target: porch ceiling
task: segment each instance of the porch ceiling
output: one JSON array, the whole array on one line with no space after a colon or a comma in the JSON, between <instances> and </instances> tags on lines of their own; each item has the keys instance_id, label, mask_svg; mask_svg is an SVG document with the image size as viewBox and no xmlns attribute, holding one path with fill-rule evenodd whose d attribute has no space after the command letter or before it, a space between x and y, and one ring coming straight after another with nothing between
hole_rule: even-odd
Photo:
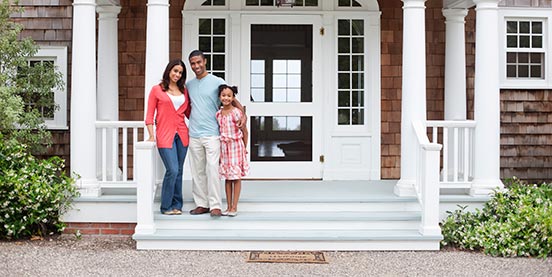
<instances>
[{"instance_id":1,"label":"porch ceiling","mask_svg":"<svg viewBox=\"0 0 552 277\"><path fill-rule=\"evenodd\" d=\"M474 6L475 5L472 0L443 0L443 7L446 8L469 8Z\"/></svg>"},{"instance_id":2,"label":"porch ceiling","mask_svg":"<svg viewBox=\"0 0 552 277\"><path fill-rule=\"evenodd\" d=\"M97 0L97 5L101 6L103 5L107 5L107 6L111 5L116 6L120 6L120 0Z\"/></svg>"}]
</instances>

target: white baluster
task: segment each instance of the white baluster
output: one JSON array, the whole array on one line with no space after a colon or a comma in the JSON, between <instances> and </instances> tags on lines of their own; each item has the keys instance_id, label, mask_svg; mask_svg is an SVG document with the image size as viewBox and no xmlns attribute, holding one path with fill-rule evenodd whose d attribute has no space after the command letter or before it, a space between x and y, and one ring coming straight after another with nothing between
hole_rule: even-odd
<instances>
[{"instance_id":1,"label":"white baluster","mask_svg":"<svg viewBox=\"0 0 552 277\"><path fill-rule=\"evenodd\" d=\"M122 168L123 173L122 180L127 182L128 178L128 148L128 133L128 128L124 127L122 132L122 149L123 155L122 153L122 158L123 170Z\"/></svg>"}]
</instances>

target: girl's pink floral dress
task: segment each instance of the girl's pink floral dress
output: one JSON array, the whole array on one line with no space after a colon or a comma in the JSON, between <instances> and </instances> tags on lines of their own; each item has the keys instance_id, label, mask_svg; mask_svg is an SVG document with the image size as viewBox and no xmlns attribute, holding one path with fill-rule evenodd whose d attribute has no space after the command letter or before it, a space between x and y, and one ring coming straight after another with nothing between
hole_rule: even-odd
<instances>
[{"instance_id":1,"label":"girl's pink floral dress","mask_svg":"<svg viewBox=\"0 0 552 277\"><path fill-rule=\"evenodd\" d=\"M249 168L246 151L242 138L243 138L243 132L237 127L237 123L243 115L239 108L233 107L232 111L226 115L222 115L222 110L220 110L215 114L220 127L220 133L221 147L219 172L222 177L228 180L236 180L240 179L248 174Z\"/></svg>"}]
</instances>

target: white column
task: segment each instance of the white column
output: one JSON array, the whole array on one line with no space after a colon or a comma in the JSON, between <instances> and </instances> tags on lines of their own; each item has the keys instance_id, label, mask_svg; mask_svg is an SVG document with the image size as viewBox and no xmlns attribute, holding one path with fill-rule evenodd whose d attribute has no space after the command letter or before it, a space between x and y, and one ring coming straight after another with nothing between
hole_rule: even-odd
<instances>
[{"instance_id":1,"label":"white column","mask_svg":"<svg viewBox=\"0 0 552 277\"><path fill-rule=\"evenodd\" d=\"M503 188L503 184L500 179L500 104L499 83L498 34L498 0L474 0L476 7L476 39L475 62L474 107L474 118L476 122L474 146L474 179L470 194L487 194L496 188Z\"/></svg>"},{"instance_id":2,"label":"white column","mask_svg":"<svg viewBox=\"0 0 552 277\"><path fill-rule=\"evenodd\" d=\"M465 46L465 18L468 12L466 9L443 9L443 15L445 16L446 32L445 69L445 120L466 120L467 116L466 107L466 69Z\"/></svg>"},{"instance_id":3,"label":"white column","mask_svg":"<svg viewBox=\"0 0 552 277\"><path fill-rule=\"evenodd\" d=\"M71 89L70 148L71 170L81 177L77 182L81 195L86 195L90 196L99 194L99 189L96 177L96 131L95 127L96 115L96 47L95 22L96 16L95 7L96 5L95 0L75 0L73 4L73 25Z\"/></svg>"},{"instance_id":4,"label":"white column","mask_svg":"<svg viewBox=\"0 0 552 277\"><path fill-rule=\"evenodd\" d=\"M97 92L97 119L104 121L118 121L118 53L118 14L122 8L115 6L97 6L98 18L98 54L97 63L98 69ZM106 152L107 160L107 175L108 180L112 180L113 174L112 155L117 156L118 147L113 147L112 130L107 130ZM101 141L100 134L97 134L97 154L97 170L101 170Z\"/></svg>"},{"instance_id":5,"label":"white column","mask_svg":"<svg viewBox=\"0 0 552 277\"><path fill-rule=\"evenodd\" d=\"M147 6L146 39L146 54L145 77L144 110L144 119L146 115L147 105L149 94L152 87L160 82L165 68L169 61L169 0L148 0ZM164 167L160 159L157 159L156 168L157 174L162 174L164 171Z\"/></svg>"},{"instance_id":6,"label":"white column","mask_svg":"<svg viewBox=\"0 0 552 277\"><path fill-rule=\"evenodd\" d=\"M121 9L120 7L112 6L101 6L97 8L98 15L98 56L97 63L98 67L97 96L97 116L98 120L105 120L114 121L118 120L118 55L118 15Z\"/></svg>"},{"instance_id":7,"label":"white column","mask_svg":"<svg viewBox=\"0 0 552 277\"><path fill-rule=\"evenodd\" d=\"M401 124L401 177L394 189L395 194L402 196L409 196L414 195L414 190L413 186L416 180L416 163L417 139L412 124L413 120L426 121L426 77L425 28L425 0L403 0L403 54L402 77Z\"/></svg>"},{"instance_id":8,"label":"white column","mask_svg":"<svg viewBox=\"0 0 552 277\"><path fill-rule=\"evenodd\" d=\"M148 0L147 7L146 44L145 84L145 92L144 111L146 111L149 93L152 87L160 82L163 73L166 66L169 61L169 0Z\"/></svg>"}]
</instances>

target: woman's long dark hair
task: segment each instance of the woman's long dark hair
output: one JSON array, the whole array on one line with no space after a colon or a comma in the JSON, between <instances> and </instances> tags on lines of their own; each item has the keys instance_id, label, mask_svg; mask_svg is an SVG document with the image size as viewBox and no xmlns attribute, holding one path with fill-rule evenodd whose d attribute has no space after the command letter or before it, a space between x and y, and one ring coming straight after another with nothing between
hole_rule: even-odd
<instances>
[{"instance_id":1,"label":"woman's long dark hair","mask_svg":"<svg viewBox=\"0 0 552 277\"><path fill-rule=\"evenodd\" d=\"M186 67L183 61L179 59L175 59L175 60L170 61L167 65L165 70L163 74L163 78L160 84L162 86L163 90L163 91L167 91L169 89L170 79L169 74L170 76L170 72L173 68L174 67L178 65L182 66L183 70L181 78L177 81L177 85L180 91L183 91L184 89L185 84L186 80Z\"/></svg>"}]
</instances>

